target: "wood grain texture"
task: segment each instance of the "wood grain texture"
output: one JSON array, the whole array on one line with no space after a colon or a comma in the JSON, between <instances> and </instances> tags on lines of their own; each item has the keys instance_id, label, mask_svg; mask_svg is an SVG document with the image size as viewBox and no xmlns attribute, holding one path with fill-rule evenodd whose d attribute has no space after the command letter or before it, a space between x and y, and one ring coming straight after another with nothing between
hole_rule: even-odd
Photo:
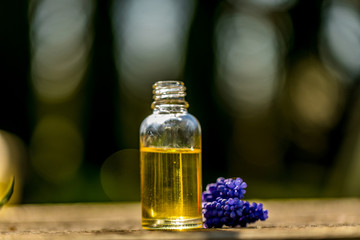
<instances>
[{"instance_id":1,"label":"wood grain texture","mask_svg":"<svg viewBox=\"0 0 360 240\"><path fill-rule=\"evenodd\" d=\"M262 201L265 208L269 210L269 220L255 223L246 228L201 229L192 231L181 232L161 231L147 231L141 229L140 220L140 203L74 204L60 204L26 205L8 206L0 210L0 239L111 239L243 239L360 239L360 199L327 199L317 200L313 199L307 200L302 199L286 200L270 200Z\"/></svg>"}]
</instances>

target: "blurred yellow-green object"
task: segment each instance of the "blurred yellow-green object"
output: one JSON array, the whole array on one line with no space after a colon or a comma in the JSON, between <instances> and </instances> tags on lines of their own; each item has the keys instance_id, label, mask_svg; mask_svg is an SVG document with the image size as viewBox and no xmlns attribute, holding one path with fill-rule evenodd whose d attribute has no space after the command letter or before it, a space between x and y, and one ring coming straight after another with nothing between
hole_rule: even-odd
<instances>
[{"instance_id":1,"label":"blurred yellow-green object","mask_svg":"<svg viewBox=\"0 0 360 240\"><path fill-rule=\"evenodd\" d=\"M0 208L6 203L8 202L11 197L13 193L15 180L14 177L12 177L6 181L2 181L2 178L0 181Z\"/></svg>"},{"instance_id":2,"label":"blurred yellow-green object","mask_svg":"<svg viewBox=\"0 0 360 240\"><path fill-rule=\"evenodd\" d=\"M26 167L26 149L24 144L22 140L12 133L0 130L0 207L11 199L10 203L17 203L21 202L24 171ZM16 178L16 184L14 183Z\"/></svg>"}]
</instances>

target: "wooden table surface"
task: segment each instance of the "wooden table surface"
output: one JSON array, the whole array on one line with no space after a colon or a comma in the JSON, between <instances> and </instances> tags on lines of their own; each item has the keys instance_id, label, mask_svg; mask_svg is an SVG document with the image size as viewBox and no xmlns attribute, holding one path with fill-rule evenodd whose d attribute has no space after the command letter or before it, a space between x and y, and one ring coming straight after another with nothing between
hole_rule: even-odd
<instances>
[{"instance_id":1,"label":"wooden table surface","mask_svg":"<svg viewBox=\"0 0 360 240\"><path fill-rule=\"evenodd\" d=\"M120 239L360 239L360 199L350 198L343 199L316 199L268 200L260 201L264 203L264 208L269 209L269 217L267 221L254 223L245 228L202 229L190 231L177 232L173 231L150 231L142 230L140 224L140 203L118 203L90 204L85 203L73 204L52 204L7 206L0 210L0 239Z\"/></svg>"}]
</instances>

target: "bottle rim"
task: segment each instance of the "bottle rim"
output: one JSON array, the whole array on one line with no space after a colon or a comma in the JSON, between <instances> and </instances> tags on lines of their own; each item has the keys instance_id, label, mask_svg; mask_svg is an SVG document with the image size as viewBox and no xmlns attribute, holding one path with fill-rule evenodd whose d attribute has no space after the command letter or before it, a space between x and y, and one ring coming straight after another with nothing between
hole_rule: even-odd
<instances>
[{"instance_id":1,"label":"bottle rim","mask_svg":"<svg viewBox=\"0 0 360 240\"><path fill-rule=\"evenodd\" d=\"M164 81L159 81L154 84L153 85L153 97L154 101L152 104L152 109L154 109L158 106L162 106L162 108L167 108L167 109L180 107L185 109L188 108L188 104L185 100L186 92L186 88L183 82L182 81L174 80L168 80Z\"/></svg>"},{"instance_id":2,"label":"bottle rim","mask_svg":"<svg viewBox=\"0 0 360 240\"><path fill-rule=\"evenodd\" d=\"M153 89L156 89L158 87L162 87L173 86L171 85L176 86L184 86L185 88L184 82L177 80L161 80L163 81L158 81L153 84Z\"/></svg>"}]
</instances>

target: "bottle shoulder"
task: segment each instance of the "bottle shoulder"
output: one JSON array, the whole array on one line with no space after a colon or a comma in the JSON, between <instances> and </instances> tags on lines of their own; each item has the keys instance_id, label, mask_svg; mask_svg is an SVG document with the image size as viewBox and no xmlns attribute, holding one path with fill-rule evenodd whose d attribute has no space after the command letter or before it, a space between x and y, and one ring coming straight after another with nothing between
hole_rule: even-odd
<instances>
[{"instance_id":1,"label":"bottle shoulder","mask_svg":"<svg viewBox=\"0 0 360 240\"><path fill-rule=\"evenodd\" d=\"M192 115L188 113L184 114L183 113L179 114L152 114L145 118L141 125L140 130L140 146L143 147L158 148L162 148L201 149L201 130L200 125L197 119Z\"/></svg>"},{"instance_id":2,"label":"bottle shoulder","mask_svg":"<svg viewBox=\"0 0 360 240\"><path fill-rule=\"evenodd\" d=\"M169 127L174 126L190 128L197 129L201 130L200 124L196 117L190 113L186 112L187 113L172 113L162 114L154 113L146 117L143 121L140 126L140 130L151 126L156 126L161 125L165 127Z\"/></svg>"}]
</instances>

